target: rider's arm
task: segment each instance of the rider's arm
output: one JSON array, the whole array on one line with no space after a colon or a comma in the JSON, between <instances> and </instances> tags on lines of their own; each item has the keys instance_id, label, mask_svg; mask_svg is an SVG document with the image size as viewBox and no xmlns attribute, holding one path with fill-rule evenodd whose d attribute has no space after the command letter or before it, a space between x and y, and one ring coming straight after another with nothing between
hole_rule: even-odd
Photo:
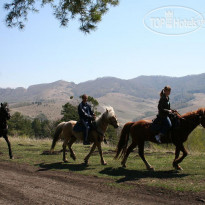
<instances>
[{"instance_id":1,"label":"rider's arm","mask_svg":"<svg viewBox=\"0 0 205 205\"><path fill-rule=\"evenodd\" d=\"M92 116L88 114L83 110L82 105L81 103L78 107L78 113L81 119L82 118L87 117L88 118L92 118Z\"/></svg>"}]
</instances>

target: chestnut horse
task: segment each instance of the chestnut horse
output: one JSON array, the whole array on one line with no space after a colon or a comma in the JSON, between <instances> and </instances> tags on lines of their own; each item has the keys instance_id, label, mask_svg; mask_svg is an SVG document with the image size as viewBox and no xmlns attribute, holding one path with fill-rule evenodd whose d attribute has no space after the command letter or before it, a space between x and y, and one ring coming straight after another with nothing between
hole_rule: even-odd
<instances>
[{"instance_id":1,"label":"chestnut horse","mask_svg":"<svg viewBox=\"0 0 205 205\"><path fill-rule=\"evenodd\" d=\"M112 107L107 107L105 112L96 120L96 129L91 130L89 134L90 141L93 142L92 148L91 149L89 153L85 158L84 160L85 164L88 164L88 161L91 155L94 151L97 146L101 158L101 162L102 166L107 164L103 158L101 144L104 138L105 133L109 124L113 126L114 128L118 128L119 126L114 110ZM72 144L78 139L83 139L83 132L77 132L73 130L73 128L77 122L78 121L69 121L67 122L63 122L58 125L55 133L50 152L52 153L56 144L56 143L60 138L64 140L63 147L63 161L67 163L66 154L66 148L68 144L68 147L70 152L70 156L74 161L76 158L75 154L72 149Z\"/></svg>"},{"instance_id":2,"label":"chestnut horse","mask_svg":"<svg viewBox=\"0 0 205 205\"><path fill-rule=\"evenodd\" d=\"M14 159L13 158L10 142L8 138L8 129L7 120L11 119L10 118L10 114L9 109L7 105L7 103L2 104L1 102L0 113L0 137L3 137L7 143L8 146L10 159Z\"/></svg>"},{"instance_id":3,"label":"chestnut horse","mask_svg":"<svg viewBox=\"0 0 205 205\"><path fill-rule=\"evenodd\" d=\"M145 141L149 141L157 143L154 132L150 128L152 121L142 120L135 122L129 122L125 124L121 132L121 135L118 144L117 148L117 152L115 158L117 158L120 156L124 158L121 163L123 167L126 167L126 162L129 155L137 145L138 149L139 155L145 164L148 170L155 170L146 160L144 156L144 147ZM171 134L171 138L167 137L164 137L161 139L162 143L173 143L176 147L175 154L175 158L173 162L173 167L178 170L183 170L179 165L188 154L183 144L188 138L189 134L200 124L205 128L205 108L201 108L196 111L187 113L181 116L180 123L179 127L176 129L172 129ZM130 134L132 138L132 144L127 148L129 137ZM184 154L179 159L180 150Z\"/></svg>"}]
</instances>

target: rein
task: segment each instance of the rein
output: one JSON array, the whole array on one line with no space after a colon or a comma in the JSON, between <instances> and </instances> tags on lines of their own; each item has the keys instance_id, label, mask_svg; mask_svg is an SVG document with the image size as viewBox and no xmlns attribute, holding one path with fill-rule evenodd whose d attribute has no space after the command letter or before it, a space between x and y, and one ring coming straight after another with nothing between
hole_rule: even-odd
<instances>
[{"instance_id":1,"label":"rein","mask_svg":"<svg viewBox=\"0 0 205 205\"><path fill-rule=\"evenodd\" d=\"M176 113L181 117L178 119L181 119L188 122L188 123L193 124L193 121L188 119L185 119L177 110L173 110L175 114ZM199 115L199 125L197 125L203 127L201 124L202 117L203 116Z\"/></svg>"}]
</instances>

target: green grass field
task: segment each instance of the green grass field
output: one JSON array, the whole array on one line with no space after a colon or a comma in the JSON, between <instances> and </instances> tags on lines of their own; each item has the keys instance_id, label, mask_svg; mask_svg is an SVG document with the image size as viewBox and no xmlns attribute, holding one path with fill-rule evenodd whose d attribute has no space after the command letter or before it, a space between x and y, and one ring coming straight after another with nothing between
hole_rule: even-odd
<instances>
[{"instance_id":1,"label":"green grass field","mask_svg":"<svg viewBox=\"0 0 205 205\"><path fill-rule=\"evenodd\" d=\"M83 166L83 159L88 152L90 148L89 146L84 146L80 144L75 144L73 148L76 154L77 158L75 162L68 156L69 163L62 163L62 153L54 155L46 155L44 152L50 150L51 140L36 140L21 138L10 138L15 159L10 161L13 162L22 163L31 165L43 170L55 170L67 172L75 172L80 174L89 175L100 177L109 178L113 180L112 185L116 186L131 187L137 184L142 184L152 186L156 186L174 190L185 191L205 191L205 153L191 153L181 164L184 170L179 172L174 171L172 167L172 162L174 157L174 153L171 146L167 149L161 148L158 150L155 146L155 150L146 150L145 155L150 164L154 166L155 170L154 172L147 171L144 164L137 154L137 150L130 154L127 163L127 168L125 169L121 168L120 164L120 160L113 160L115 147L103 146L104 157L108 165L106 166L101 165L99 156L97 151L90 159L89 166ZM0 160L4 160L9 161L7 146L5 141L1 137L0 142ZM62 142L59 142L56 147L56 152L62 149Z\"/></svg>"}]
</instances>

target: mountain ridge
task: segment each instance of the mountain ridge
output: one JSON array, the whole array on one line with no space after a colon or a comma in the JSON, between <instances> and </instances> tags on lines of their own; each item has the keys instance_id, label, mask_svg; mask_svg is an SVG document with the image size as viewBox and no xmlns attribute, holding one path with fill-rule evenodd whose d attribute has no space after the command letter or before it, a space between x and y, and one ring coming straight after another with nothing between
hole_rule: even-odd
<instances>
[{"instance_id":1,"label":"mountain ridge","mask_svg":"<svg viewBox=\"0 0 205 205\"><path fill-rule=\"evenodd\" d=\"M171 101L173 108L182 110L183 112L189 109L195 109L198 103L203 106L205 91L205 73L197 75L190 75L182 77L156 76L140 76L127 80L114 77L104 77L76 84L73 82L68 82L63 80L59 80L51 83L44 83L30 86L27 88L19 87L14 89L8 88L0 88L0 102L7 102L13 105L14 111L19 111L28 116L34 117L38 114L45 113L49 118L54 119L59 118L62 105L70 101L70 97L74 95L76 102L79 101L79 96L85 93L97 99L101 105L109 105L113 106L122 121L130 120L147 117L148 116L155 115L157 111L157 104L159 97L160 90L166 85L172 86ZM43 102L43 106L32 106L36 102Z\"/></svg>"}]
</instances>

